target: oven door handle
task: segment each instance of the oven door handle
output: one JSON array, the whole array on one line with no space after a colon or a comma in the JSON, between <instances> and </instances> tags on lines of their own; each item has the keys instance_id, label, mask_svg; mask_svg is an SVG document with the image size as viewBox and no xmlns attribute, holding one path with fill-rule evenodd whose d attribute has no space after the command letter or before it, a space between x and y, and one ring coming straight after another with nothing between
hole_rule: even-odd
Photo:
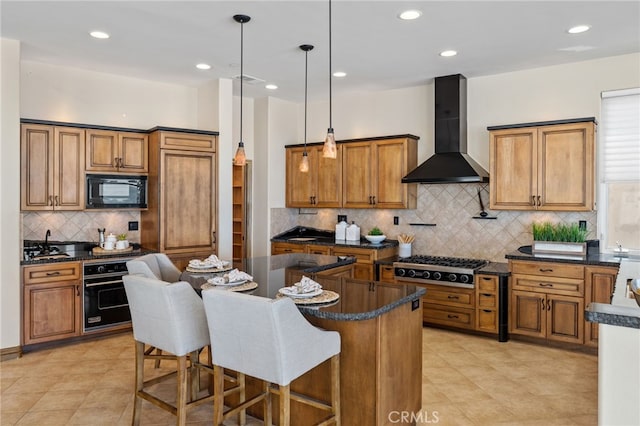
<instances>
[{"instance_id":1,"label":"oven door handle","mask_svg":"<svg viewBox=\"0 0 640 426\"><path fill-rule=\"evenodd\" d=\"M84 283L84 286L87 287L93 287L111 284L120 284L124 282L120 279L121 280L103 281L95 283Z\"/></svg>"}]
</instances>

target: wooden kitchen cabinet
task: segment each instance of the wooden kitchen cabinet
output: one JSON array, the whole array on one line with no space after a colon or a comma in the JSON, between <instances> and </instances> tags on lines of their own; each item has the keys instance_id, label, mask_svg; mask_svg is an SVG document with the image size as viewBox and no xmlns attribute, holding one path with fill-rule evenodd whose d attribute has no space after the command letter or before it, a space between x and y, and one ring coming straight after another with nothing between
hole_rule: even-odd
<instances>
[{"instance_id":1,"label":"wooden kitchen cabinet","mask_svg":"<svg viewBox=\"0 0 640 426\"><path fill-rule=\"evenodd\" d=\"M596 124L592 121L574 123L545 125L528 127L502 128L490 131L490 208L494 210L538 210L561 211L590 211L594 209L594 199L595 185L594 176L595 166L594 155Z\"/></svg>"},{"instance_id":2,"label":"wooden kitchen cabinet","mask_svg":"<svg viewBox=\"0 0 640 426\"><path fill-rule=\"evenodd\" d=\"M375 261L381 259L393 256L397 254L397 247L389 247L381 249L371 249L354 247L338 246L333 247L333 255L338 256L348 256L356 258L356 262L354 265L354 278L359 279L372 281L376 279L376 268Z\"/></svg>"},{"instance_id":3,"label":"wooden kitchen cabinet","mask_svg":"<svg viewBox=\"0 0 640 426\"><path fill-rule=\"evenodd\" d=\"M140 174L148 172L148 160L149 156L148 147L148 135L144 133L109 131L111 130L102 130L88 129L86 132L86 163L85 167L87 172L119 173L126 174Z\"/></svg>"},{"instance_id":4,"label":"wooden kitchen cabinet","mask_svg":"<svg viewBox=\"0 0 640 426\"><path fill-rule=\"evenodd\" d=\"M342 163L343 171L342 190L343 198L342 207L349 208L412 209L416 207L417 191L417 184L402 184L401 179L417 166L417 138L411 137L401 137L388 139L376 139L368 141L343 143L342 148Z\"/></svg>"},{"instance_id":5,"label":"wooden kitchen cabinet","mask_svg":"<svg viewBox=\"0 0 640 426\"><path fill-rule=\"evenodd\" d=\"M33 266L24 266L23 271L23 345L27 345L55 341L81 335L82 315L81 301L82 285L82 262L63 262Z\"/></svg>"},{"instance_id":6,"label":"wooden kitchen cabinet","mask_svg":"<svg viewBox=\"0 0 640 426\"><path fill-rule=\"evenodd\" d=\"M176 132L155 131L150 134L149 159L149 192L148 209L141 212L141 244L145 247L165 253L172 259L178 268L185 268L190 259L206 257L217 252L216 232L217 220L216 200L217 196L216 152L210 149L202 151L195 150L191 145L187 145L187 149L174 149L180 146L175 144L169 149L162 149L161 140L174 136ZM200 142L209 146L216 146L217 132L211 132L207 142ZM186 132L181 140L191 141L190 135ZM205 139L202 134L192 136L198 141Z\"/></svg>"},{"instance_id":7,"label":"wooden kitchen cabinet","mask_svg":"<svg viewBox=\"0 0 640 426\"><path fill-rule=\"evenodd\" d=\"M281 242L273 242L271 245L271 254L274 255L282 254L301 253L306 253L307 251L306 245L302 244L289 243Z\"/></svg>"},{"instance_id":8,"label":"wooden kitchen cabinet","mask_svg":"<svg viewBox=\"0 0 640 426\"><path fill-rule=\"evenodd\" d=\"M26 211L59 210L83 210L85 206L84 163L85 133L84 129L34 124L21 124L21 210Z\"/></svg>"},{"instance_id":9,"label":"wooden kitchen cabinet","mask_svg":"<svg viewBox=\"0 0 640 426\"><path fill-rule=\"evenodd\" d=\"M306 149L309 162L309 172L301 172L298 168L303 155L304 147L294 147L286 149L286 206L294 208L316 207L332 208L341 207L342 199L342 164L341 145L338 145L338 154L336 159L330 159L322 157L322 145L307 145Z\"/></svg>"},{"instance_id":10,"label":"wooden kitchen cabinet","mask_svg":"<svg viewBox=\"0 0 640 426\"><path fill-rule=\"evenodd\" d=\"M498 291L499 287L499 277L495 275L490 275L476 274L475 279L476 315L475 316L475 330L498 334L499 295Z\"/></svg>"},{"instance_id":11,"label":"wooden kitchen cabinet","mask_svg":"<svg viewBox=\"0 0 640 426\"><path fill-rule=\"evenodd\" d=\"M430 323L466 329L475 329L475 290L473 289L431 284L420 284L420 286L426 288L426 293L423 297L423 322Z\"/></svg>"},{"instance_id":12,"label":"wooden kitchen cabinet","mask_svg":"<svg viewBox=\"0 0 640 426\"><path fill-rule=\"evenodd\" d=\"M556 341L583 344L585 324L584 316L585 298L584 266L547 262L523 261L511 261L512 281L510 308L510 333L535 337Z\"/></svg>"},{"instance_id":13,"label":"wooden kitchen cabinet","mask_svg":"<svg viewBox=\"0 0 640 426\"><path fill-rule=\"evenodd\" d=\"M378 264L378 281L391 283L395 283L395 273L394 268L392 264Z\"/></svg>"},{"instance_id":14,"label":"wooden kitchen cabinet","mask_svg":"<svg viewBox=\"0 0 640 426\"><path fill-rule=\"evenodd\" d=\"M618 272L618 267L585 266L585 307L594 302L597 303L610 304L614 292L616 279ZM598 323L587 322L585 329L585 345L597 347L598 343Z\"/></svg>"}]
</instances>

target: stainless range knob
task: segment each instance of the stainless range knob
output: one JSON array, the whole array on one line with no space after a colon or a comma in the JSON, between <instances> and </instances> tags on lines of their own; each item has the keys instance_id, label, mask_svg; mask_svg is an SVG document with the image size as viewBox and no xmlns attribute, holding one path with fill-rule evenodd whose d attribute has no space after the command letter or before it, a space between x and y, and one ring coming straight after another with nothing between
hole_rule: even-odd
<instances>
[{"instance_id":1,"label":"stainless range knob","mask_svg":"<svg viewBox=\"0 0 640 426\"><path fill-rule=\"evenodd\" d=\"M396 275L401 276L405 276L406 272L404 269L400 268L396 269Z\"/></svg>"},{"instance_id":2,"label":"stainless range knob","mask_svg":"<svg viewBox=\"0 0 640 426\"><path fill-rule=\"evenodd\" d=\"M455 282L457 278L456 274L452 273L451 273L447 275L449 276L448 277L449 281L454 282Z\"/></svg>"},{"instance_id":3,"label":"stainless range knob","mask_svg":"<svg viewBox=\"0 0 640 426\"><path fill-rule=\"evenodd\" d=\"M428 271L424 271L422 275L424 277L422 278L429 279L430 277L430 272Z\"/></svg>"},{"instance_id":4,"label":"stainless range knob","mask_svg":"<svg viewBox=\"0 0 640 426\"><path fill-rule=\"evenodd\" d=\"M416 276L416 271L414 270L409 270L408 275L408 276L413 278L414 277Z\"/></svg>"},{"instance_id":5,"label":"stainless range knob","mask_svg":"<svg viewBox=\"0 0 640 426\"><path fill-rule=\"evenodd\" d=\"M436 280L440 280L442 277L441 273L439 272L434 272L433 277Z\"/></svg>"},{"instance_id":6,"label":"stainless range knob","mask_svg":"<svg viewBox=\"0 0 640 426\"><path fill-rule=\"evenodd\" d=\"M462 283L466 283L469 282L469 275L464 275L464 274L460 276L460 280Z\"/></svg>"}]
</instances>

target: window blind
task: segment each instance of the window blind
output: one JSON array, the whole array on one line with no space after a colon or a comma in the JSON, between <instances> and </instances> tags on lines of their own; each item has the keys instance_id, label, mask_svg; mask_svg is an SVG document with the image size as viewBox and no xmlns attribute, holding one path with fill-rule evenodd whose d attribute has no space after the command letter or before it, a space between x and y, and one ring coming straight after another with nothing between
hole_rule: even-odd
<instances>
[{"instance_id":1,"label":"window blind","mask_svg":"<svg viewBox=\"0 0 640 426\"><path fill-rule=\"evenodd\" d=\"M640 181L640 88L612 91L602 93L602 122L600 140L602 151L601 177L604 183L613 182Z\"/></svg>"}]
</instances>

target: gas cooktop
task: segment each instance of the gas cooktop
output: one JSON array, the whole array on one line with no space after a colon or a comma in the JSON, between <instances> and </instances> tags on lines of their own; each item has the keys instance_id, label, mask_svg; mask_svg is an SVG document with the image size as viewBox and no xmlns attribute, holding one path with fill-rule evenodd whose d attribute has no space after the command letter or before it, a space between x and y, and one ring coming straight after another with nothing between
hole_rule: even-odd
<instances>
[{"instance_id":1,"label":"gas cooktop","mask_svg":"<svg viewBox=\"0 0 640 426\"><path fill-rule=\"evenodd\" d=\"M395 276L402 280L425 283L448 285L469 288L473 288L474 284L474 274L476 270L481 268L489 263L487 260L463 258L415 255L407 258L402 258L398 261L393 263Z\"/></svg>"}]
</instances>

